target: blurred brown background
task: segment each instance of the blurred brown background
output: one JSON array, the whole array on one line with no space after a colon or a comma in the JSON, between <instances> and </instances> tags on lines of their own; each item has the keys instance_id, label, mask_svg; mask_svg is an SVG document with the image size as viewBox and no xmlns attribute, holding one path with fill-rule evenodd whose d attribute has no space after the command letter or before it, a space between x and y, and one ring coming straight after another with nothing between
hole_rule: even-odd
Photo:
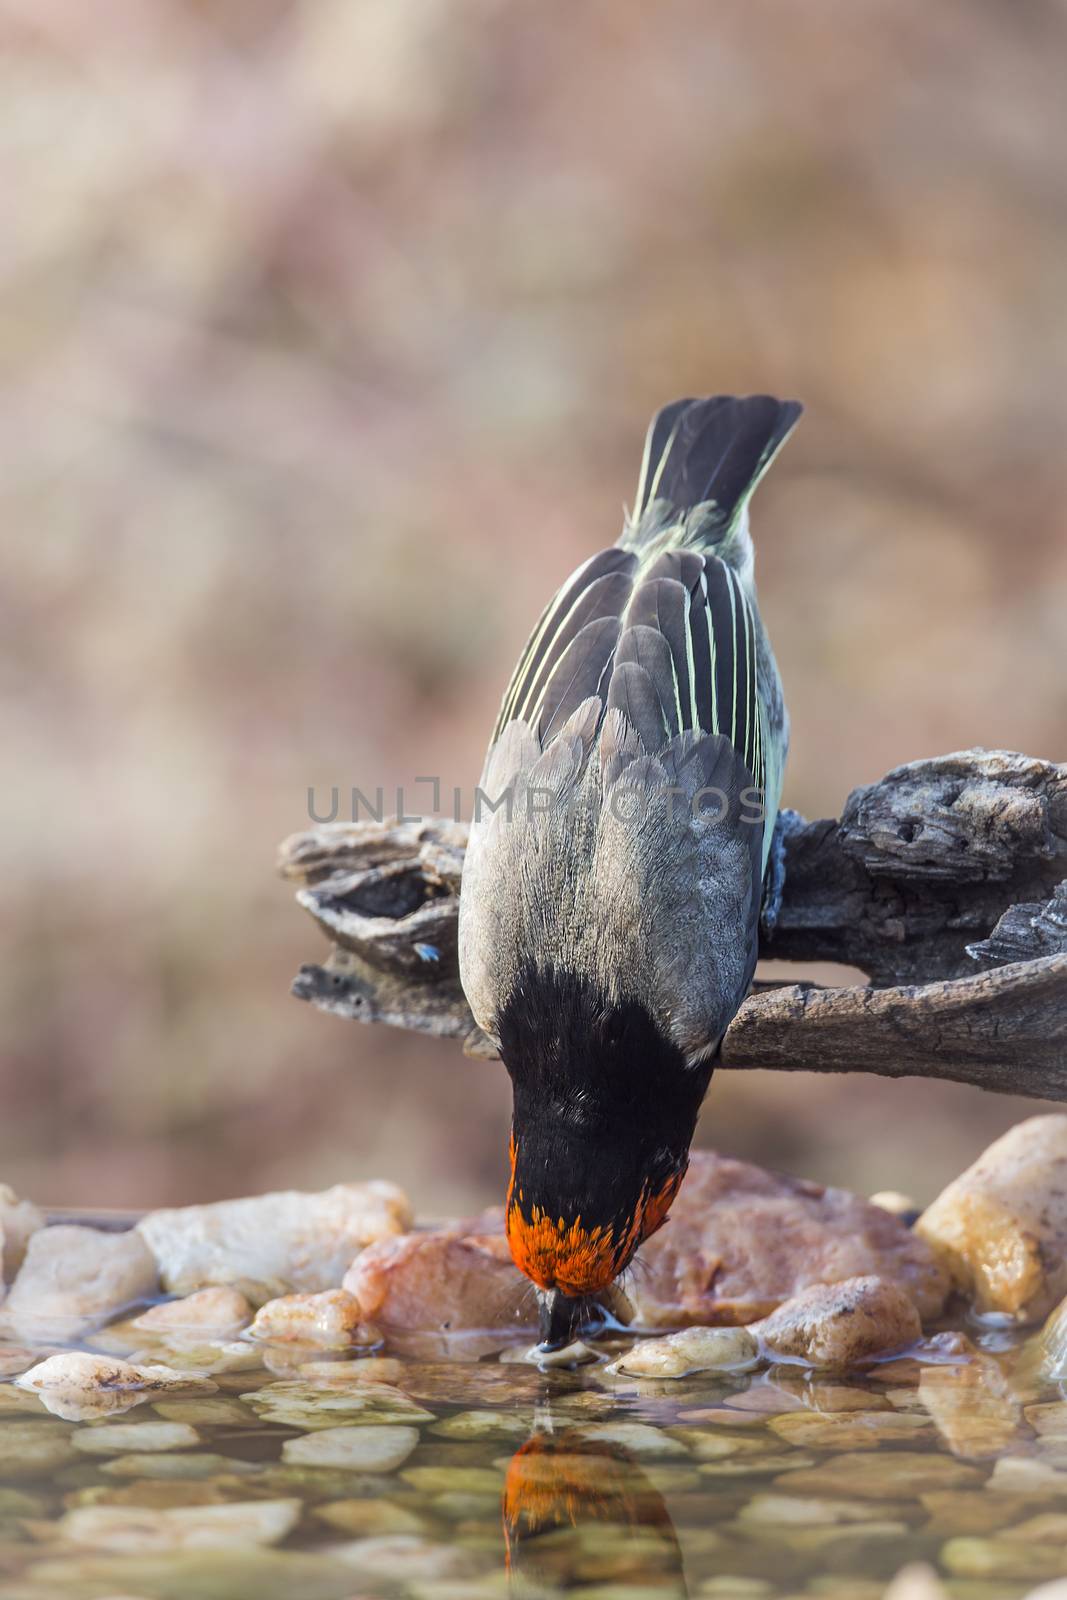
<instances>
[{"instance_id":1,"label":"blurred brown background","mask_svg":"<svg viewBox=\"0 0 1067 1600\"><path fill-rule=\"evenodd\" d=\"M1063 6L1038 0L875 0L872 4L593 0L582 6L469 0L0 0L0 437L3 561L0 1177L46 1203L142 1205L380 1173L406 1182L425 1211L472 1206L500 1193L508 1111L504 1070L463 1060L456 1046L345 1025L288 998L289 977L321 944L273 871L276 842L305 823L307 786L397 784L427 772L470 788L511 662L549 591L576 562L616 536L652 409L683 392L769 390L805 400L809 414L756 503L761 603L783 667L795 730L785 798L810 816L836 812L848 789L907 759L978 744L1067 756L1067 498ZM701 1137L811 1176L927 1194L1030 1106L947 1086L751 1074L714 1083Z\"/></svg>"}]
</instances>

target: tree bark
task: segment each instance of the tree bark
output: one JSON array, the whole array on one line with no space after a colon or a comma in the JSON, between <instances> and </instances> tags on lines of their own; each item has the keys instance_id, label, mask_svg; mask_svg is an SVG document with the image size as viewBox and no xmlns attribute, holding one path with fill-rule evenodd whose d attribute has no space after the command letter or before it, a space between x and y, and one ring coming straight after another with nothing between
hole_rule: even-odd
<instances>
[{"instance_id":1,"label":"tree bark","mask_svg":"<svg viewBox=\"0 0 1067 1600\"><path fill-rule=\"evenodd\" d=\"M784 896L775 929L760 948L771 959L843 962L868 974L872 985L822 989L808 983L756 988L729 1029L722 1050L722 1066L943 1077L1007 1092L1067 1100L1067 767L1010 753L976 750L908 764L848 796L840 819L803 823L787 838ZM492 1055L492 1047L476 1028L459 985L456 930L466 824L434 818L424 822L326 824L293 836L281 847L281 872L299 885L297 897L334 946L326 962L304 966L293 983L294 994L338 1015L462 1039L469 1055Z\"/></svg>"}]
</instances>

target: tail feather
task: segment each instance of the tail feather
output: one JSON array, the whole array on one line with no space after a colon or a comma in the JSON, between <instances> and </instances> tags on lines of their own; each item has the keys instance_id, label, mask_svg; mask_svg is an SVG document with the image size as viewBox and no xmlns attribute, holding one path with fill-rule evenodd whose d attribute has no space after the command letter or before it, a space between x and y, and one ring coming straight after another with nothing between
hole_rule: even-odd
<instances>
[{"instance_id":1,"label":"tail feather","mask_svg":"<svg viewBox=\"0 0 1067 1600\"><path fill-rule=\"evenodd\" d=\"M648 431L632 522L636 527L653 506L662 506L680 514L705 504L715 512L714 520L721 529L736 521L768 466L801 414L802 407L796 401L779 401L765 394L741 398L719 396L706 399L682 399L663 408L653 420Z\"/></svg>"}]
</instances>

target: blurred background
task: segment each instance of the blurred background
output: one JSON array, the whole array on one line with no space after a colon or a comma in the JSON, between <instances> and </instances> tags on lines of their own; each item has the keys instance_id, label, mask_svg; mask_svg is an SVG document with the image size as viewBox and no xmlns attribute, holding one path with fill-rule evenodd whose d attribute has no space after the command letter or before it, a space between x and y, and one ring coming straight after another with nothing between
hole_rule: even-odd
<instances>
[{"instance_id":1,"label":"blurred background","mask_svg":"<svg viewBox=\"0 0 1067 1600\"><path fill-rule=\"evenodd\" d=\"M502 1194L509 1093L502 1067L465 1061L456 1045L345 1024L288 997L291 974L326 948L274 872L277 841L307 823L307 788L394 786L427 772L471 790L509 668L544 600L573 565L617 535L651 411L682 393L767 390L805 400L807 416L755 503L760 593L793 710L786 801L811 816L836 814L848 790L902 761L978 744L1067 756L1067 537L1064 93L1067 11L1053 0L811 1L802 7L729 0L590 0L583 7L461 0L0 0L0 653L0 1003L0 1177L43 1203L140 1206L380 1174L404 1181L426 1213L473 1207ZM722 1073L711 1088L700 1139L823 1180L930 1195L1000 1130L1037 1107L949 1085Z\"/></svg>"}]
</instances>

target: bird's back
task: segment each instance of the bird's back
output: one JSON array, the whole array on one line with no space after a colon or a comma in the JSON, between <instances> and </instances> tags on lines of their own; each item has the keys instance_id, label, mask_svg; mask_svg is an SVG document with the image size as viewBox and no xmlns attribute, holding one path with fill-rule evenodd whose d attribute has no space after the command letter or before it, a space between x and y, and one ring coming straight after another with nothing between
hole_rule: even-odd
<instances>
[{"instance_id":1,"label":"bird's back","mask_svg":"<svg viewBox=\"0 0 1067 1600\"><path fill-rule=\"evenodd\" d=\"M609 1004L637 1000L689 1060L712 1049L746 992L755 962L761 883L778 803L788 733L779 677L756 605L747 500L800 413L798 405L758 397L677 402L657 415L649 429L635 509L617 545L595 555L572 575L545 610L513 674L490 745L464 873L460 934L462 979L478 1023L496 1039L503 1010L537 970L572 975Z\"/></svg>"}]
</instances>

